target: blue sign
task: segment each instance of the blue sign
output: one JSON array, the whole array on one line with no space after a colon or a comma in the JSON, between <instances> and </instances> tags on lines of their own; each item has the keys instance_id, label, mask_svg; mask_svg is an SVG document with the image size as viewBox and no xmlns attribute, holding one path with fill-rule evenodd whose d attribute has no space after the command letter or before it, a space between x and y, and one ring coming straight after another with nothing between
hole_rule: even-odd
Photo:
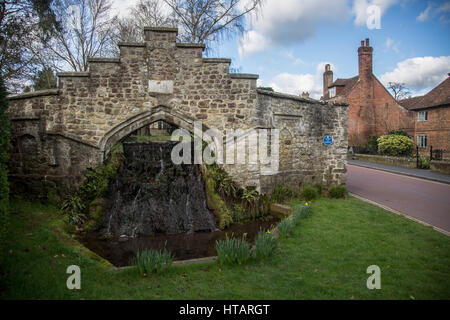
<instances>
[{"instance_id":1,"label":"blue sign","mask_svg":"<svg viewBox=\"0 0 450 320\"><path fill-rule=\"evenodd\" d=\"M327 146L328 146L332 145L333 141L333 138L330 136L325 136L323 140L324 144Z\"/></svg>"}]
</instances>

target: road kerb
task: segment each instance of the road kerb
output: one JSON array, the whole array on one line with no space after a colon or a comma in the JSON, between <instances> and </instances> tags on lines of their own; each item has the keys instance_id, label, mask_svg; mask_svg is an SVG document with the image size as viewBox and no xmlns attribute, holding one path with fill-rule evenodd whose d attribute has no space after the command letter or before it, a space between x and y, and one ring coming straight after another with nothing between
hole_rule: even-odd
<instances>
[{"instance_id":1,"label":"road kerb","mask_svg":"<svg viewBox=\"0 0 450 320\"><path fill-rule=\"evenodd\" d=\"M450 232L425 222L396 210L383 205L371 200L367 199L355 194L351 193L349 193L350 195L363 201L377 206L393 213L404 217L408 219L421 224L425 226L432 227L434 230L439 232L445 235L450 237Z\"/></svg>"}]
</instances>

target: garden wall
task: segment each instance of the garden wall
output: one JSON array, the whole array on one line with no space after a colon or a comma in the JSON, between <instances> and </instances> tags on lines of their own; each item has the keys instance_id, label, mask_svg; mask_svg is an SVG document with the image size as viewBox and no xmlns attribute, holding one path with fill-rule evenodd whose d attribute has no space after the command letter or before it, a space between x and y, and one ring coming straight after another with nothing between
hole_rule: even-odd
<instances>
[{"instance_id":1,"label":"garden wall","mask_svg":"<svg viewBox=\"0 0 450 320\"><path fill-rule=\"evenodd\" d=\"M431 161L430 163L430 167L432 171L448 174L450 174L450 161L446 160L448 161Z\"/></svg>"},{"instance_id":2,"label":"garden wall","mask_svg":"<svg viewBox=\"0 0 450 320\"><path fill-rule=\"evenodd\" d=\"M417 166L417 161L415 157L409 157L411 158L403 157L381 156L377 155L359 154L355 154L356 158L359 160L378 163L396 166L407 168L416 168Z\"/></svg>"}]
</instances>

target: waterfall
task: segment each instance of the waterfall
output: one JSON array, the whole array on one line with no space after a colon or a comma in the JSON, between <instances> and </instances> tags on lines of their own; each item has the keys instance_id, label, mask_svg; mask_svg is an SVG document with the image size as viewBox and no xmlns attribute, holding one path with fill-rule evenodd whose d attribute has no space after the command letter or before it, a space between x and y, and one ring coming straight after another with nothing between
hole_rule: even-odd
<instances>
[{"instance_id":1,"label":"waterfall","mask_svg":"<svg viewBox=\"0 0 450 320\"><path fill-rule=\"evenodd\" d=\"M205 189L199 165L175 165L171 160L171 151L176 142L149 142L143 143L123 142L125 160L122 170L118 173L115 183L110 184L109 212L104 231L118 237L124 235L131 237L145 236L160 233L174 234L203 231L217 231L214 214L207 207Z\"/></svg>"}]
</instances>

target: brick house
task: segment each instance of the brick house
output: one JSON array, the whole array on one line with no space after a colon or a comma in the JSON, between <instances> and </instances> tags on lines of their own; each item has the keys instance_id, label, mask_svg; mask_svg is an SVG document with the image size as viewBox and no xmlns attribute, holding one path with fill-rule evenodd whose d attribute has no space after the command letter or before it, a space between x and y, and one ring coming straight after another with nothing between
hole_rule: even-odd
<instances>
[{"instance_id":1,"label":"brick house","mask_svg":"<svg viewBox=\"0 0 450 320\"><path fill-rule=\"evenodd\" d=\"M343 79L339 78L333 81L333 71L331 71L329 63L325 67L325 71L323 75L323 95L322 100L327 100L345 102L349 104L349 146L361 146L366 144L368 137L372 134L382 135L388 133L389 131L402 129L407 131L410 136L414 136L414 112L409 110L398 103L373 73L373 48L369 46L369 38L364 41L361 41L361 45L358 49L358 75L348 79Z\"/></svg>"},{"instance_id":2,"label":"brick house","mask_svg":"<svg viewBox=\"0 0 450 320\"><path fill-rule=\"evenodd\" d=\"M421 154L429 155L431 145L434 150L438 149L450 151L450 73L449 77L428 93L426 95L403 100L399 101L403 106L415 114L415 130L414 139L416 144L419 148ZM448 153L443 156L449 157Z\"/></svg>"}]
</instances>

